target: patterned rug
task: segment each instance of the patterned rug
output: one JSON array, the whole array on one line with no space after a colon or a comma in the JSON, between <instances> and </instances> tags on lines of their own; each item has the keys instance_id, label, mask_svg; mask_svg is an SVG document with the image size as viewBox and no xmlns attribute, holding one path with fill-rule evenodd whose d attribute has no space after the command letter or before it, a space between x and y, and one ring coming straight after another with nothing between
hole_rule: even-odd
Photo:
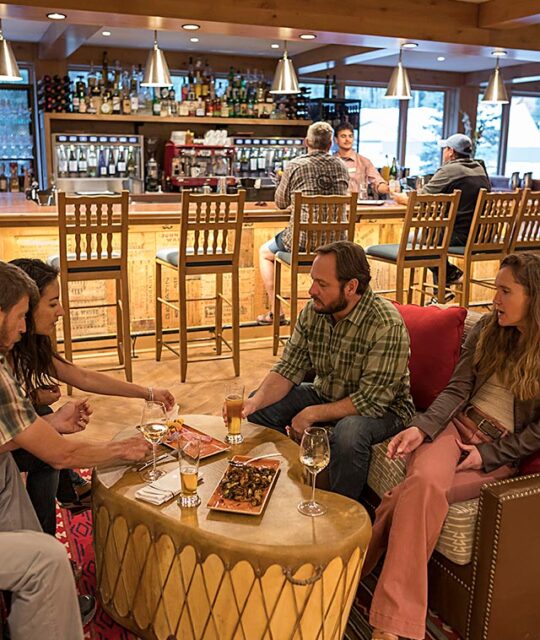
<instances>
[{"instance_id":1,"label":"patterned rug","mask_svg":"<svg viewBox=\"0 0 540 640\"><path fill-rule=\"evenodd\" d=\"M73 560L83 568L83 575L78 587L81 593L96 593L96 575L94 553L92 542L92 516L90 510L73 517L67 510L57 509L57 536L67 547L68 553ZM85 640L138 640L135 635L116 624L101 608L98 603L98 608L94 619L86 630ZM344 640L369 640L371 636L371 628L368 624L364 610L359 604L355 604L352 609ZM428 616L426 640L460 640L460 636L447 626L434 614L430 612ZM374 580L368 580L360 586L363 591L362 601L370 601L374 586Z\"/></svg>"}]
</instances>

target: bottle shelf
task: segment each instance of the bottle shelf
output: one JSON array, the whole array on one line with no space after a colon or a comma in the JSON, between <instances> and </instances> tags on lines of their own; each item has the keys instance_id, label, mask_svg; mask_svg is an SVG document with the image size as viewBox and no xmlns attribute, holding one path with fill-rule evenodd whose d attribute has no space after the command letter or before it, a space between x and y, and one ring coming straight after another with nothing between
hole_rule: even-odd
<instances>
[{"instance_id":1,"label":"bottle shelf","mask_svg":"<svg viewBox=\"0 0 540 640\"><path fill-rule=\"evenodd\" d=\"M216 124L223 125L227 124L236 125L284 126L297 127L301 126L306 127L311 124L312 120L267 119L263 118L232 118L210 117L206 116L202 117L164 117L145 114L116 115L110 114L54 113L44 113L45 120L82 121L99 121L118 122L178 124Z\"/></svg>"}]
</instances>

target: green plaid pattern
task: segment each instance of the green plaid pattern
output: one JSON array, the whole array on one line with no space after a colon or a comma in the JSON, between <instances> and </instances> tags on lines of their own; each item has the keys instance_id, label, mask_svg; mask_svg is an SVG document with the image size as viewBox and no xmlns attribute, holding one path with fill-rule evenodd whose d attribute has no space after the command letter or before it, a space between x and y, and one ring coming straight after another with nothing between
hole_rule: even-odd
<instances>
[{"instance_id":1,"label":"green plaid pattern","mask_svg":"<svg viewBox=\"0 0 540 640\"><path fill-rule=\"evenodd\" d=\"M295 384L301 383L307 371L313 368L316 373L315 386L325 401L332 402L349 396L359 416L380 417L389 409L407 423L414 413L414 406L410 391L410 381L408 368L409 350L409 336L400 314L392 303L376 295L369 287L357 305L347 317L334 325L331 316L315 313L311 300L300 314L292 335L286 346L282 359L271 369Z\"/></svg>"},{"instance_id":2,"label":"green plaid pattern","mask_svg":"<svg viewBox=\"0 0 540 640\"><path fill-rule=\"evenodd\" d=\"M276 189L275 198L275 203L281 210L291 206L294 192L300 191L305 195L346 195L349 184L349 174L344 164L340 159L325 152L315 152L293 159L288 165L279 184ZM287 251L291 251L292 233L292 221L291 219L281 238ZM300 233L300 244L303 250L306 244L305 232ZM302 212L302 221L307 222L308 218L308 211L306 207Z\"/></svg>"},{"instance_id":3,"label":"green plaid pattern","mask_svg":"<svg viewBox=\"0 0 540 640\"><path fill-rule=\"evenodd\" d=\"M0 446L8 442L18 435L35 421L37 416L30 401L26 398L22 389L13 377L8 368L4 357L0 355Z\"/></svg>"}]
</instances>

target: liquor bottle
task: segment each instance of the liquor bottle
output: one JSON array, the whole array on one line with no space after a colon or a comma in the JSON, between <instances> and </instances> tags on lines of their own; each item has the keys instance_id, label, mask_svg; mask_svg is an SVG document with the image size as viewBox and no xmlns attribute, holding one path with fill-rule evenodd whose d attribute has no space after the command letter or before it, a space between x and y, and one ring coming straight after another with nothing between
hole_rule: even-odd
<instances>
[{"instance_id":1,"label":"liquor bottle","mask_svg":"<svg viewBox=\"0 0 540 640\"><path fill-rule=\"evenodd\" d=\"M109 76L108 59L108 55L107 51L103 51L102 66L102 79L104 88L107 89L109 86Z\"/></svg>"},{"instance_id":2,"label":"liquor bottle","mask_svg":"<svg viewBox=\"0 0 540 640\"><path fill-rule=\"evenodd\" d=\"M107 160L104 147L101 147L99 152L98 167L98 177L106 177L108 172Z\"/></svg>"},{"instance_id":3,"label":"liquor bottle","mask_svg":"<svg viewBox=\"0 0 540 640\"><path fill-rule=\"evenodd\" d=\"M176 97L175 90L172 86L168 92L169 114L170 115L174 117L177 116L178 111Z\"/></svg>"},{"instance_id":4,"label":"liquor bottle","mask_svg":"<svg viewBox=\"0 0 540 640\"><path fill-rule=\"evenodd\" d=\"M62 178L67 177L68 173L68 161L64 146L60 145L57 151L57 156L58 176Z\"/></svg>"},{"instance_id":5,"label":"liquor bottle","mask_svg":"<svg viewBox=\"0 0 540 640\"><path fill-rule=\"evenodd\" d=\"M126 173L126 159L124 149L123 147L120 147L118 155L118 159L116 167L119 177L125 177Z\"/></svg>"},{"instance_id":6,"label":"liquor bottle","mask_svg":"<svg viewBox=\"0 0 540 640\"><path fill-rule=\"evenodd\" d=\"M388 181L390 177L390 165L387 153L385 156L385 163L381 169L380 171L382 178L386 181Z\"/></svg>"},{"instance_id":7,"label":"liquor bottle","mask_svg":"<svg viewBox=\"0 0 540 640\"><path fill-rule=\"evenodd\" d=\"M390 169L389 174L390 179L395 180L397 180L398 176L398 169L396 159L394 156Z\"/></svg>"},{"instance_id":8,"label":"liquor bottle","mask_svg":"<svg viewBox=\"0 0 540 640\"><path fill-rule=\"evenodd\" d=\"M98 164L98 159L95 147L91 145L88 152L88 158L87 162L88 166L88 177L96 177L98 170L97 166Z\"/></svg>"},{"instance_id":9,"label":"liquor bottle","mask_svg":"<svg viewBox=\"0 0 540 640\"><path fill-rule=\"evenodd\" d=\"M68 161L68 169L70 177L77 177L78 173L78 163L76 155L74 146L71 146Z\"/></svg>"},{"instance_id":10,"label":"liquor bottle","mask_svg":"<svg viewBox=\"0 0 540 640\"><path fill-rule=\"evenodd\" d=\"M130 108L132 113L137 113L139 109L139 98L137 88L137 84L136 73L134 69L132 69L131 85L130 92Z\"/></svg>"},{"instance_id":11,"label":"liquor bottle","mask_svg":"<svg viewBox=\"0 0 540 640\"><path fill-rule=\"evenodd\" d=\"M110 114L112 110L112 106L109 99L108 95L106 94L103 98L101 105L101 113L106 115Z\"/></svg>"},{"instance_id":12,"label":"liquor bottle","mask_svg":"<svg viewBox=\"0 0 540 640\"><path fill-rule=\"evenodd\" d=\"M79 152L78 169L79 175L82 177L86 177L88 169L88 164L86 154L84 148L85 147L81 147Z\"/></svg>"},{"instance_id":13,"label":"liquor bottle","mask_svg":"<svg viewBox=\"0 0 540 640\"><path fill-rule=\"evenodd\" d=\"M111 178L112 177L116 176L117 171L116 166L114 150L112 147L110 150L109 148L108 169L108 174Z\"/></svg>"},{"instance_id":14,"label":"liquor bottle","mask_svg":"<svg viewBox=\"0 0 540 640\"><path fill-rule=\"evenodd\" d=\"M154 94L152 102L152 114L156 116L160 116L161 114L161 106L157 90L154 90Z\"/></svg>"},{"instance_id":15,"label":"liquor bottle","mask_svg":"<svg viewBox=\"0 0 540 640\"><path fill-rule=\"evenodd\" d=\"M1 164L0 167L0 192L7 192L8 188L8 181L7 177L5 173L5 164Z\"/></svg>"},{"instance_id":16,"label":"liquor bottle","mask_svg":"<svg viewBox=\"0 0 540 640\"><path fill-rule=\"evenodd\" d=\"M113 92L112 99L112 113L116 115L120 115L122 110L122 103L120 93L116 84Z\"/></svg>"}]
</instances>

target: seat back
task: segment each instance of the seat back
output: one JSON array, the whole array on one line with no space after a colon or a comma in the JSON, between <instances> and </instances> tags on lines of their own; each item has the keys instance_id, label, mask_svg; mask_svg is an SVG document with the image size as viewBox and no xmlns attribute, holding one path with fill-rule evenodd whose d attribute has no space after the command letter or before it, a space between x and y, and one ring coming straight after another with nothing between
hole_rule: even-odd
<instances>
[{"instance_id":1,"label":"seat back","mask_svg":"<svg viewBox=\"0 0 540 640\"><path fill-rule=\"evenodd\" d=\"M512 192L489 192L485 189L480 189L467 242L464 253L466 258L476 260L495 260L504 258L507 254L510 244L512 231L519 208L521 197L519 190Z\"/></svg>"},{"instance_id":2,"label":"seat back","mask_svg":"<svg viewBox=\"0 0 540 640\"><path fill-rule=\"evenodd\" d=\"M411 191L408 195L408 202L398 255L398 265L410 261L419 262L423 259L432 262L434 258L445 261L457 213L457 209L461 195L461 190L456 190L451 194L437 194L433 195L421 194Z\"/></svg>"},{"instance_id":3,"label":"seat back","mask_svg":"<svg viewBox=\"0 0 540 640\"><path fill-rule=\"evenodd\" d=\"M358 194L309 196L299 192L295 192L293 198L293 207L291 265L306 264L311 264L316 256L315 250L320 246L334 241L343 240L354 241L357 203Z\"/></svg>"},{"instance_id":4,"label":"seat back","mask_svg":"<svg viewBox=\"0 0 540 640\"><path fill-rule=\"evenodd\" d=\"M245 199L245 190L239 190L236 195L213 194L194 194L188 191L182 191L182 210L180 232L179 269L187 267L192 270L197 268L220 267L238 267L239 259Z\"/></svg>"},{"instance_id":5,"label":"seat back","mask_svg":"<svg viewBox=\"0 0 540 640\"><path fill-rule=\"evenodd\" d=\"M527 251L540 252L540 191L533 191L524 188L518 212L516 216L509 248L509 252L513 253L517 251Z\"/></svg>"},{"instance_id":6,"label":"seat back","mask_svg":"<svg viewBox=\"0 0 540 640\"><path fill-rule=\"evenodd\" d=\"M128 243L128 227L129 195L128 191L122 191L121 195L109 196L69 196L60 191L58 197L60 256L60 274L62 279L73 273L82 274L87 273L117 271L127 267Z\"/></svg>"}]
</instances>

